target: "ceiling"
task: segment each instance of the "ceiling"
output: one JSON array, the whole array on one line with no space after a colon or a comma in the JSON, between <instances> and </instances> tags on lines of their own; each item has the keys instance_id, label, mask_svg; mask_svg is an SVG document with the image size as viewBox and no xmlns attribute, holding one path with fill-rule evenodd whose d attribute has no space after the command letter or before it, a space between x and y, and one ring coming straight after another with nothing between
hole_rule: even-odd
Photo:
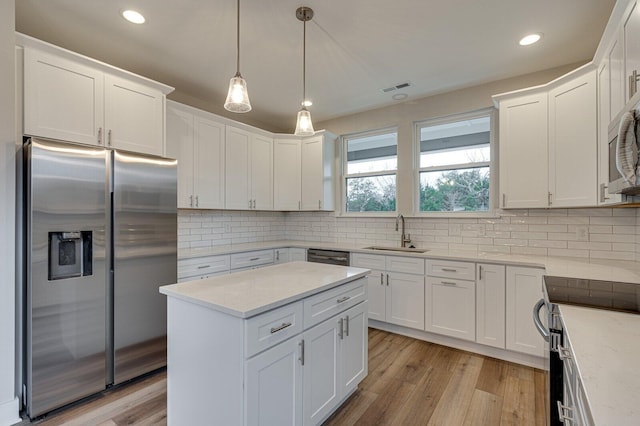
<instances>
[{"instance_id":1,"label":"ceiling","mask_svg":"<svg viewBox=\"0 0 640 426\"><path fill-rule=\"evenodd\" d=\"M168 97L188 101L195 106L273 131L292 132L302 96L302 23L295 18L295 8L305 5L313 8L315 16L307 26L307 97L314 102L309 109L315 122L397 103L391 96L398 93L408 94L407 100L591 59L616 0L312 0L241 0L241 72L247 82L253 110L245 114L230 114L222 108L230 79L236 72L236 2L232 0L16 0L16 30L21 32L173 86L177 92ZM142 25L131 24L120 17L119 11L132 7L143 13L148 21ZM520 47L516 42L528 32L541 32L545 35L540 42L528 47ZM409 81L410 87L386 93L380 90Z\"/></svg>"}]
</instances>

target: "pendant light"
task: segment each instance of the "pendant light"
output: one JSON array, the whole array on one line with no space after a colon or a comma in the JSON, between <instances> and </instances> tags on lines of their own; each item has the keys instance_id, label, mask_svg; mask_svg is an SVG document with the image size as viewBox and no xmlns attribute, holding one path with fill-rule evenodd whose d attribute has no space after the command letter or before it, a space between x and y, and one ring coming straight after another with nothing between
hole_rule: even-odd
<instances>
[{"instance_id":1,"label":"pendant light","mask_svg":"<svg viewBox=\"0 0 640 426\"><path fill-rule=\"evenodd\" d=\"M251 105L248 95L246 82L240 73L240 0L237 0L237 71L234 77L230 78L229 91L224 106L225 109L231 112L239 113L243 113L251 111Z\"/></svg>"},{"instance_id":2,"label":"pendant light","mask_svg":"<svg viewBox=\"0 0 640 426\"><path fill-rule=\"evenodd\" d=\"M312 124L310 112L307 110L305 105L306 101L306 46L306 22L312 20L314 13L312 9L308 7L301 7L296 10L296 15L297 19L303 22L303 90L302 107L297 116L297 120L295 132L295 135L300 136L310 136L314 134L314 130Z\"/></svg>"}]
</instances>

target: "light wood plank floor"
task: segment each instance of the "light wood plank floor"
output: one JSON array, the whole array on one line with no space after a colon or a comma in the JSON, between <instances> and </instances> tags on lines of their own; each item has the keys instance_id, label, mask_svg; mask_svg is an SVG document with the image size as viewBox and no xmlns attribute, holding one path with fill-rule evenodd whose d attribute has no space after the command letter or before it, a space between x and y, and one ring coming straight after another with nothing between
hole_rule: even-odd
<instances>
[{"instance_id":1,"label":"light wood plank floor","mask_svg":"<svg viewBox=\"0 0 640 426\"><path fill-rule=\"evenodd\" d=\"M362 425L444 425L449 426L466 425L544 425L545 386L543 372L539 370L374 329L369 329L369 374L349 400L326 422L325 426ZM93 425L110 426L133 425L166 425L166 373L164 371L101 394L95 398L54 414L33 423L42 426L71 425Z\"/></svg>"}]
</instances>

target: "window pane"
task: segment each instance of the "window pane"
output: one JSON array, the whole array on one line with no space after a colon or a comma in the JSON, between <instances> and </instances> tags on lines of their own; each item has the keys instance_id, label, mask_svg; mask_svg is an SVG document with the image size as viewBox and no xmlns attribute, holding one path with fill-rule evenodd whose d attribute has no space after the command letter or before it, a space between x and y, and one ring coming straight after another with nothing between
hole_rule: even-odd
<instances>
[{"instance_id":1,"label":"window pane","mask_svg":"<svg viewBox=\"0 0 640 426\"><path fill-rule=\"evenodd\" d=\"M387 175L371 177L351 178L346 178L346 212L352 212L379 211L396 211L396 176L395 175Z\"/></svg>"},{"instance_id":2,"label":"window pane","mask_svg":"<svg viewBox=\"0 0 640 426\"><path fill-rule=\"evenodd\" d=\"M477 118L436 125L426 125L420 128L420 167L426 167L461 164L473 162L490 162L489 148L490 144L490 116Z\"/></svg>"},{"instance_id":3,"label":"window pane","mask_svg":"<svg viewBox=\"0 0 640 426\"><path fill-rule=\"evenodd\" d=\"M347 141L347 174L387 171L397 170L397 132L386 133L349 139Z\"/></svg>"},{"instance_id":4,"label":"window pane","mask_svg":"<svg viewBox=\"0 0 640 426\"><path fill-rule=\"evenodd\" d=\"M479 146L449 150L439 151L432 151L420 154L420 167L427 167L451 165L472 163L479 162L490 162L490 148L488 144L484 146Z\"/></svg>"},{"instance_id":5,"label":"window pane","mask_svg":"<svg viewBox=\"0 0 640 426\"><path fill-rule=\"evenodd\" d=\"M487 167L473 168L444 171L424 172L420 173L420 211L487 211L489 207L489 183L490 171L488 166Z\"/></svg>"}]
</instances>

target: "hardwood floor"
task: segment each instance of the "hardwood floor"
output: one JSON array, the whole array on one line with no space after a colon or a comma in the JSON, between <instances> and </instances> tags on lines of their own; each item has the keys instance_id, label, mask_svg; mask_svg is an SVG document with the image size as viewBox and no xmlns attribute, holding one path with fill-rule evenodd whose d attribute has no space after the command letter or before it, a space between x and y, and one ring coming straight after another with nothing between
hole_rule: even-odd
<instances>
[{"instance_id":1,"label":"hardwood floor","mask_svg":"<svg viewBox=\"0 0 640 426\"><path fill-rule=\"evenodd\" d=\"M349 400L326 422L325 426L362 425L453 425L522 425L544 426L544 415L545 391L543 371L374 329L369 329L369 374ZM35 422L38 426L79 425L119 426L124 425L166 425L166 373L164 371L101 394L90 400Z\"/></svg>"}]
</instances>

